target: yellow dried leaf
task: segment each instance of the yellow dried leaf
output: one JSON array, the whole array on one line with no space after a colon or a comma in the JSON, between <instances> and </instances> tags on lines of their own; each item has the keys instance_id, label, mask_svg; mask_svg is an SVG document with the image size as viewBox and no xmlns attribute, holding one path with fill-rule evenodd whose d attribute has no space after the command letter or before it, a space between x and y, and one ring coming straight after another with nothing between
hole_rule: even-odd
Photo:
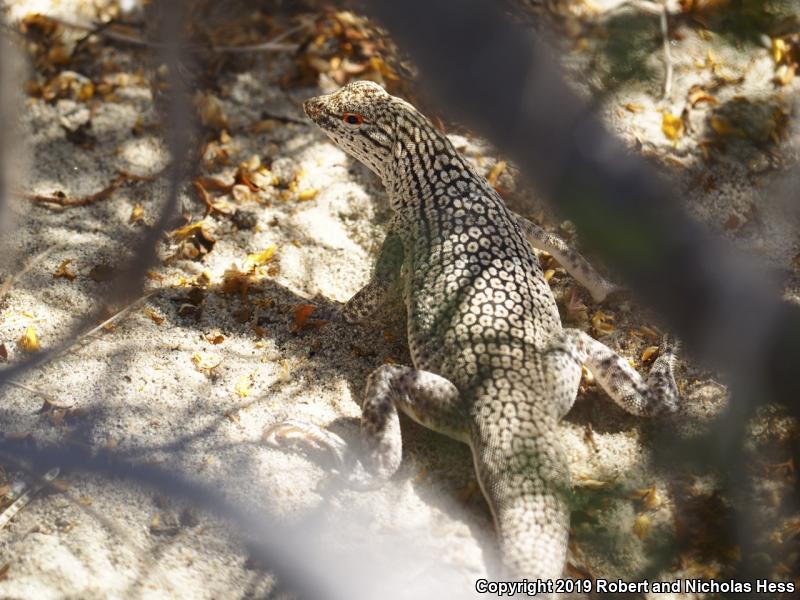
<instances>
[{"instance_id":1,"label":"yellow dried leaf","mask_svg":"<svg viewBox=\"0 0 800 600\"><path fill-rule=\"evenodd\" d=\"M644 513L636 517L633 529L634 533L642 540L646 539L650 534L652 527L652 523L650 517Z\"/></svg>"},{"instance_id":2,"label":"yellow dried leaf","mask_svg":"<svg viewBox=\"0 0 800 600\"><path fill-rule=\"evenodd\" d=\"M245 261L245 269L250 269L254 267L262 266L273 260L277 247L272 245L260 252L248 255Z\"/></svg>"},{"instance_id":3,"label":"yellow dried leaf","mask_svg":"<svg viewBox=\"0 0 800 600\"><path fill-rule=\"evenodd\" d=\"M682 118L679 116L674 115L666 111L662 112L662 131L667 138L674 142L678 140L683 136L684 130L684 124Z\"/></svg>"},{"instance_id":4,"label":"yellow dried leaf","mask_svg":"<svg viewBox=\"0 0 800 600\"><path fill-rule=\"evenodd\" d=\"M786 43L783 39L779 38L773 38L771 44L771 50L772 56L776 64L781 63L786 56L788 49Z\"/></svg>"},{"instance_id":5,"label":"yellow dried leaf","mask_svg":"<svg viewBox=\"0 0 800 600\"><path fill-rule=\"evenodd\" d=\"M205 221L199 221L177 229L170 232L170 236L174 238L179 240L186 239L196 231L202 231L205 225Z\"/></svg>"},{"instance_id":6,"label":"yellow dried leaf","mask_svg":"<svg viewBox=\"0 0 800 600\"><path fill-rule=\"evenodd\" d=\"M129 223L132 224L142 222L144 221L144 209L141 204L137 203L132 209L131 214L129 219Z\"/></svg>"},{"instance_id":7,"label":"yellow dried leaf","mask_svg":"<svg viewBox=\"0 0 800 600\"><path fill-rule=\"evenodd\" d=\"M297 194L297 200L301 201L305 201L310 200L314 198L318 195L319 191L317 188L309 188L302 191Z\"/></svg>"},{"instance_id":8,"label":"yellow dried leaf","mask_svg":"<svg viewBox=\"0 0 800 600\"><path fill-rule=\"evenodd\" d=\"M496 186L498 178L506 169L507 165L506 161L501 160L496 163L492 168L486 178L487 180L493 187Z\"/></svg>"},{"instance_id":9,"label":"yellow dried leaf","mask_svg":"<svg viewBox=\"0 0 800 600\"><path fill-rule=\"evenodd\" d=\"M222 363L222 359L214 355L200 352L202 353L195 353L192 357L192 361L196 369L207 374L208 374Z\"/></svg>"},{"instance_id":10,"label":"yellow dried leaf","mask_svg":"<svg viewBox=\"0 0 800 600\"><path fill-rule=\"evenodd\" d=\"M658 346L649 346L642 351L641 359L641 363L645 363L652 359L659 349Z\"/></svg>"},{"instance_id":11,"label":"yellow dried leaf","mask_svg":"<svg viewBox=\"0 0 800 600\"><path fill-rule=\"evenodd\" d=\"M615 327L608 322L613 320L613 316L605 314L603 311L598 311L591 317L591 323L594 330L601 335L607 335L615 331Z\"/></svg>"},{"instance_id":12,"label":"yellow dried leaf","mask_svg":"<svg viewBox=\"0 0 800 600\"><path fill-rule=\"evenodd\" d=\"M692 107L694 107L703 102L713 105L717 105L718 103L717 99L699 86L693 86L688 95L688 99Z\"/></svg>"},{"instance_id":13,"label":"yellow dried leaf","mask_svg":"<svg viewBox=\"0 0 800 600\"><path fill-rule=\"evenodd\" d=\"M247 398L250 393L250 389L252 385L252 375L246 375L239 378L236 383L234 388L237 395L241 398Z\"/></svg>"},{"instance_id":14,"label":"yellow dried leaf","mask_svg":"<svg viewBox=\"0 0 800 600\"><path fill-rule=\"evenodd\" d=\"M34 327L32 326L28 326L18 342L22 350L29 352L36 352L42 349Z\"/></svg>"},{"instance_id":15,"label":"yellow dried leaf","mask_svg":"<svg viewBox=\"0 0 800 600\"><path fill-rule=\"evenodd\" d=\"M790 65L781 65L777 70L774 78L774 82L782 86L785 86L792 82L796 74L796 64Z\"/></svg>"},{"instance_id":16,"label":"yellow dried leaf","mask_svg":"<svg viewBox=\"0 0 800 600\"><path fill-rule=\"evenodd\" d=\"M553 269L549 269L544 272L544 278L546 281L550 281L555 274L555 270Z\"/></svg>"}]
</instances>

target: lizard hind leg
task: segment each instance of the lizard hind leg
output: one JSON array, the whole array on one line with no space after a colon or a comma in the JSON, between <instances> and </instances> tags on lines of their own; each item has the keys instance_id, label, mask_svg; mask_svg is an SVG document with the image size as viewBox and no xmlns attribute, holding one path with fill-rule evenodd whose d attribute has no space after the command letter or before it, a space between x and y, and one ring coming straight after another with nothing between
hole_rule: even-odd
<instances>
[{"instance_id":1,"label":"lizard hind leg","mask_svg":"<svg viewBox=\"0 0 800 600\"><path fill-rule=\"evenodd\" d=\"M361 448L353 448L339 436L315 425L296 420L286 421L273 427L267 432L266 439L274 445L281 446L298 439L304 443L326 448L332 453L346 480L346 485L359 489L371 489L379 487L395 474L400 465L402 457L402 444L398 408L422 425L460 440L466 441L466 424L457 388L448 380L436 374L406 366L386 364L378 368L369 376L362 402L361 431Z\"/></svg>"}]
</instances>

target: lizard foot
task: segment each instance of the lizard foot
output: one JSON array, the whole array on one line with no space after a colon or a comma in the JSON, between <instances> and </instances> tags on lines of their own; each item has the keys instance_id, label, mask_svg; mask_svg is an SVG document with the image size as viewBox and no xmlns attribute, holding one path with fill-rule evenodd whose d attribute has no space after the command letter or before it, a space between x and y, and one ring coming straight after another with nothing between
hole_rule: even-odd
<instances>
[{"instance_id":1,"label":"lizard foot","mask_svg":"<svg viewBox=\"0 0 800 600\"><path fill-rule=\"evenodd\" d=\"M378 474L374 474L365 468L363 462L357 457L348 443L340 436L321 427L305 421L293 419L289 419L273 425L264 431L263 439L269 446L280 449L299 449L311 454L317 454L322 452L333 458L335 472L339 477L340 483L346 487L359 490L377 489L385 483L386 479Z\"/></svg>"}]
</instances>

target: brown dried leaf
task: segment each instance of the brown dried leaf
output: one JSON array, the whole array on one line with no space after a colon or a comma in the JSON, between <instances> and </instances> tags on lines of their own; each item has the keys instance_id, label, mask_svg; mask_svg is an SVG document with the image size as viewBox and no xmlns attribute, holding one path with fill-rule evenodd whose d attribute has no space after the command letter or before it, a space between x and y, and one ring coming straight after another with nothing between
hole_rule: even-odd
<instances>
[{"instance_id":1,"label":"brown dried leaf","mask_svg":"<svg viewBox=\"0 0 800 600\"><path fill-rule=\"evenodd\" d=\"M199 91L194 98L196 108L201 121L203 125L212 129L228 129L228 122L219 100L211 94L205 94Z\"/></svg>"},{"instance_id":2,"label":"brown dried leaf","mask_svg":"<svg viewBox=\"0 0 800 600\"><path fill-rule=\"evenodd\" d=\"M66 279L71 281L75 279L77 275L77 273L69 268L70 263L74 262L73 259L66 259L60 263L53 275L54 278L61 278Z\"/></svg>"},{"instance_id":3,"label":"brown dried leaf","mask_svg":"<svg viewBox=\"0 0 800 600\"><path fill-rule=\"evenodd\" d=\"M305 304L295 308L294 312L293 331L299 331L310 325L309 318L316 308L315 305Z\"/></svg>"},{"instance_id":4,"label":"brown dried leaf","mask_svg":"<svg viewBox=\"0 0 800 600\"><path fill-rule=\"evenodd\" d=\"M6 346L5 343L0 343L0 362L7 362L8 358L8 351Z\"/></svg>"},{"instance_id":5,"label":"brown dried leaf","mask_svg":"<svg viewBox=\"0 0 800 600\"><path fill-rule=\"evenodd\" d=\"M218 345L224 342L225 338L221 333L217 331L210 334L205 337L206 341L213 345Z\"/></svg>"},{"instance_id":6,"label":"brown dried leaf","mask_svg":"<svg viewBox=\"0 0 800 600\"><path fill-rule=\"evenodd\" d=\"M145 307L145 313L152 321L158 325L162 325L165 321L165 317L157 312L151 307Z\"/></svg>"}]
</instances>

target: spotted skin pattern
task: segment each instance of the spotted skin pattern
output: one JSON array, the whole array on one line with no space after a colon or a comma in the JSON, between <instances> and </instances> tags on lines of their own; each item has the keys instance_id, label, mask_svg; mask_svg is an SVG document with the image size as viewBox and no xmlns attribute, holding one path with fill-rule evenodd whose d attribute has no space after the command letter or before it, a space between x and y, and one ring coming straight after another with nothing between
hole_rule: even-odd
<instances>
[{"instance_id":1,"label":"spotted skin pattern","mask_svg":"<svg viewBox=\"0 0 800 600\"><path fill-rule=\"evenodd\" d=\"M339 146L377 173L386 187L394 216L371 281L346 304L342 312L347 321L357 321L372 315L400 277L407 311L408 337L413 366L382 365L368 379L362 406L362 452L351 468L351 483L365 487L384 481L397 470L402 459L398 408L423 425L469 444L480 485L490 507L498 533L506 577L518 579L556 579L562 575L568 538L570 483L567 462L559 442L558 423L574 403L584 364L615 401L634 415L652 415L676 410L678 396L672 372L675 344L666 339L646 381L623 358L582 331L562 328L556 303L530 244L551 252L599 300L614 288L562 241L510 211L494 189L414 107L370 82L354 82L334 93L305 101L306 114ZM342 458L347 445L336 435L308 425L301 425L310 434L326 442ZM280 424L271 432L277 441L285 431Z\"/></svg>"}]
</instances>

